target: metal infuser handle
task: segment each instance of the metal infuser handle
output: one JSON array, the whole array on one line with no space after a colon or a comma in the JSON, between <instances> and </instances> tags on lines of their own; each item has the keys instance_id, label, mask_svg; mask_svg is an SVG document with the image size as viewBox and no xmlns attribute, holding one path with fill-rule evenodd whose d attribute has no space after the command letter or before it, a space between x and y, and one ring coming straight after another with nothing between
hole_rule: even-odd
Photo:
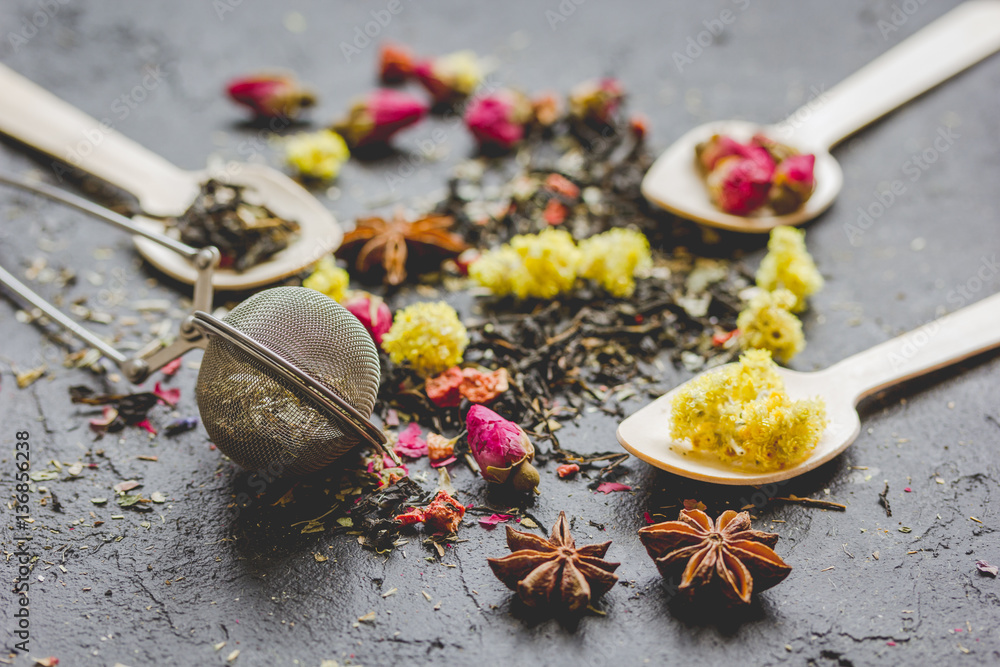
<instances>
[{"instance_id":1,"label":"metal infuser handle","mask_svg":"<svg viewBox=\"0 0 1000 667\"><path fill-rule=\"evenodd\" d=\"M129 358L86 328L77 323L0 266L0 282L61 326L89 344L115 363L129 381L135 384L141 383L153 372L192 349L206 347L207 337L194 323L193 312L181 325L179 335L173 343ZM76 209L131 233L151 240L190 259L198 272L193 299L193 310L210 310L214 293L211 278L221 256L216 247L198 249L166 236L137 226L130 219L82 198L42 183L32 182L7 174L0 173L0 183L26 190Z\"/></svg>"}]
</instances>

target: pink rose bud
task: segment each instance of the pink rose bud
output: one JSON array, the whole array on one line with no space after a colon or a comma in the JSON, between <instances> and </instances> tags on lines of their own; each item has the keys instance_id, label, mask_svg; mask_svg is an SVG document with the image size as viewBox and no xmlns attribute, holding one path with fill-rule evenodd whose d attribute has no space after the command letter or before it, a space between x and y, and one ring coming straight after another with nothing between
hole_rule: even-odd
<instances>
[{"instance_id":1,"label":"pink rose bud","mask_svg":"<svg viewBox=\"0 0 1000 667\"><path fill-rule=\"evenodd\" d=\"M811 195L815 186L814 170L815 160L815 154L795 155L786 158L779 163L775 170L772 189L770 193L770 204L775 213L780 214L790 213L800 208L808 199Z\"/></svg>"},{"instance_id":2,"label":"pink rose bud","mask_svg":"<svg viewBox=\"0 0 1000 667\"><path fill-rule=\"evenodd\" d=\"M478 404L472 406L467 415L468 442L472 454L480 467L482 476L489 482L503 484L509 481L514 488L520 491L536 490L540 479L537 470L531 465L534 455L534 449L526 433L516 424L502 417L488 408Z\"/></svg>"},{"instance_id":3,"label":"pink rose bud","mask_svg":"<svg viewBox=\"0 0 1000 667\"><path fill-rule=\"evenodd\" d=\"M414 75L433 97L435 104L452 104L469 96L479 85L483 77L483 66L473 51L460 51L451 54L421 61L412 66Z\"/></svg>"},{"instance_id":4,"label":"pink rose bud","mask_svg":"<svg viewBox=\"0 0 1000 667\"><path fill-rule=\"evenodd\" d=\"M376 345L381 346L382 338L392 325L392 315L390 309L381 298L366 293L348 298L342 305L357 318L371 335Z\"/></svg>"},{"instance_id":5,"label":"pink rose bud","mask_svg":"<svg viewBox=\"0 0 1000 667\"><path fill-rule=\"evenodd\" d=\"M708 140L697 145L695 150L699 165L705 172L711 172L722 158L734 156L745 157L747 147L728 136L716 134Z\"/></svg>"},{"instance_id":6,"label":"pink rose bud","mask_svg":"<svg viewBox=\"0 0 1000 667\"><path fill-rule=\"evenodd\" d=\"M396 133L404 128L416 123L424 117L428 110L427 106L413 95L393 90L379 89L354 102L347 116L333 125L332 129L342 135L352 148L375 144L384 144Z\"/></svg>"},{"instance_id":7,"label":"pink rose bud","mask_svg":"<svg viewBox=\"0 0 1000 667\"><path fill-rule=\"evenodd\" d=\"M737 215L747 215L763 206L768 200L774 168L774 164L766 150L759 147L747 147L747 157L731 156L723 159L716 163L715 168L706 178L710 194L715 204L725 212Z\"/></svg>"},{"instance_id":8,"label":"pink rose bud","mask_svg":"<svg viewBox=\"0 0 1000 667\"><path fill-rule=\"evenodd\" d=\"M228 84L227 93L234 101L250 109L258 116L269 118L280 117L296 119L302 109L313 106L316 102L315 94L302 86L291 76L282 74L260 74L236 79Z\"/></svg>"},{"instance_id":9,"label":"pink rose bud","mask_svg":"<svg viewBox=\"0 0 1000 667\"><path fill-rule=\"evenodd\" d=\"M524 126L531 118L531 105L527 98L514 91L502 90L497 93L476 99L469 104L465 116L465 123L477 140L481 148L496 148L506 151L515 146L524 137Z\"/></svg>"},{"instance_id":10,"label":"pink rose bud","mask_svg":"<svg viewBox=\"0 0 1000 667\"><path fill-rule=\"evenodd\" d=\"M603 126L611 123L624 98L624 88L617 79L609 78L604 78L599 80L590 80L577 85L571 92L569 98L569 109L571 114L579 119L589 123Z\"/></svg>"}]
</instances>

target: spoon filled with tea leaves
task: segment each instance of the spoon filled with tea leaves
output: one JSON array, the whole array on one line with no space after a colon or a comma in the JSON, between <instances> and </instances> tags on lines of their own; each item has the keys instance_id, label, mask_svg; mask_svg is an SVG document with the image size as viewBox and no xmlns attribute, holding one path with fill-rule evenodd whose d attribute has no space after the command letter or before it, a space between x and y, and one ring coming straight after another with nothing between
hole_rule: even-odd
<instances>
[{"instance_id":1,"label":"spoon filled with tea leaves","mask_svg":"<svg viewBox=\"0 0 1000 667\"><path fill-rule=\"evenodd\" d=\"M57 159L51 166L58 179L75 167L135 196L143 214L132 218L139 226L154 232L163 232L176 220L186 219L189 224L216 224L237 225L269 243L256 243L250 251L244 246L233 250L235 266L228 266L225 247L222 267L212 276L215 290L242 290L269 284L299 272L338 247L344 234L331 213L308 191L278 170L259 164L230 162L217 169L192 171L182 169L117 132L111 119L96 120L7 67L0 65L0 132ZM199 272L189 259L138 235L133 239L139 252L154 266L176 279L193 285ZM238 265L247 253L262 253L261 260L248 266ZM225 218L207 219L206 211L225 212ZM221 245L218 238L210 238L200 246Z\"/></svg>"},{"instance_id":2,"label":"spoon filled with tea leaves","mask_svg":"<svg viewBox=\"0 0 1000 667\"><path fill-rule=\"evenodd\" d=\"M824 370L813 372L802 372L778 368L787 396L792 400L807 400L819 397L824 402L827 422L814 448L803 458L782 469L761 471L694 450L689 441L672 440L674 398L706 374L723 372L727 365L709 370L662 396L624 420L616 431L620 444L632 454L656 467L692 479L727 485L760 485L790 479L813 469L834 458L854 442L860 432L860 420L856 407L862 399L904 381L923 375L1000 346L1000 294L996 294L900 336L852 356Z\"/></svg>"},{"instance_id":3,"label":"spoon filled with tea leaves","mask_svg":"<svg viewBox=\"0 0 1000 667\"><path fill-rule=\"evenodd\" d=\"M800 225L822 214L833 202L843 186L843 172L829 150L850 135L1000 49L1000 0L974 0L964 3L882 55L828 91L820 93L780 123L767 126L741 120L717 121L698 126L682 136L655 161L642 182L642 192L648 200L677 215L708 226L741 232L764 233L779 225ZM716 176L718 183L710 186L712 175L705 176L703 161L696 153L715 137L724 137L742 145L751 144L757 136L779 144L780 151L816 156L802 201L790 206L775 206L775 176L761 173L748 162L745 170L734 170L734 161L727 165L729 173ZM783 169L779 161L776 168L772 159L765 156L763 169L778 173ZM762 203L748 205L746 214L732 213L759 194ZM746 147L744 159L759 152L755 146ZM733 189L724 196L712 195L728 188ZM773 205L765 204L769 196Z\"/></svg>"}]
</instances>

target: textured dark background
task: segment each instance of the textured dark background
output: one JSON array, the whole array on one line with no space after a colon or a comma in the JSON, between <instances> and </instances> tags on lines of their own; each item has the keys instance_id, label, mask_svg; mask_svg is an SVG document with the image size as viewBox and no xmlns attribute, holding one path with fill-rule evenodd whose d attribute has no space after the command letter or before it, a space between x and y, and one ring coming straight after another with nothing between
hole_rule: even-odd
<instances>
[{"instance_id":1,"label":"textured dark background","mask_svg":"<svg viewBox=\"0 0 1000 667\"><path fill-rule=\"evenodd\" d=\"M587 616L577 626L527 614L491 574L484 558L505 553L502 530L488 532L470 520L460 532L465 541L432 564L418 539L387 557L373 555L339 532L302 535L290 524L325 513L329 500L272 507L287 487L278 482L241 514L228 507L250 480L209 448L202 429L169 441L132 429L94 444L86 411L70 404L66 388L77 383L101 384L86 371L62 368L63 351L14 318L15 308L1 299L0 476L6 498L11 485L14 432L30 429L36 470L53 460L98 462L78 479L43 482L62 502L62 512L37 506L33 547L42 558L31 576L32 656L58 655L65 665L212 665L239 647L238 665L401 664L719 664L982 664L1000 660L1000 582L976 573L976 559L1000 562L997 506L998 358L992 354L877 397L863 407L863 434L844 456L776 491L847 502L844 514L769 503L764 492L692 484L631 459L624 479L635 492L594 495L583 480L559 481L549 466L532 512L548 525L566 509L580 541L614 539L608 558L621 561L621 583L602 602L606 616ZM958 2L911 3L917 11L884 37L877 22L890 19L894 3L884 1L583 2L552 28L557 0L482 3L402 1L404 10L379 34L433 54L469 47L498 59L497 79L531 90L565 90L591 75L618 75L631 93L630 108L650 116L653 146L661 148L699 122L723 117L775 121L944 13ZM115 128L184 168L201 168L210 155L239 158L273 152L219 92L229 77L263 67L288 66L317 87L323 99L313 118L325 121L374 84L375 45L346 62L340 46L386 2L235 2L110 3L68 0L18 49L10 39L45 3L21 0L0 6L0 61L98 118L113 117ZM846 173L846 187L832 210L809 227L809 246L828 281L805 318L808 346L793 366L818 369L956 308L956 295L997 253L1000 162L1000 60L993 57L845 142L835 152ZM699 619L674 602L636 538L644 514L687 498L702 499L713 513L755 501L759 526L782 534L777 550L795 569L785 583L766 593L746 612ZM169 299L175 307L150 319L177 318L184 288L166 282L138 261L128 239L72 212L8 191L0 194L0 262L20 275L37 256L80 274L64 301L86 296L97 308L125 316L139 298ZM340 197L322 199L342 218L441 188L448 167L472 148L462 127L449 126L442 156L390 191L383 175L399 163L349 164L337 185ZM903 169L910 156L930 146L940 128L952 128L959 138L854 245L844 229ZM170 499L147 515L89 503L131 477ZM580 452L615 449L614 421L592 416L562 431L564 442ZM672 57L727 7L737 20L681 72ZM48 162L7 141L0 149L0 169L52 175ZM124 119L115 116L115 100L141 82L147 67L160 68L163 80ZM12 647L12 565L3 559L3 645ZM487 503L485 483L456 466L456 484L465 502ZM184 392L177 413L193 416L195 371L185 367L172 382ZM25 369L45 362L50 374L26 390L17 390L9 363ZM137 342L151 321L134 327L92 326ZM412 151L436 126L429 122L399 142ZM975 301L999 290L996 269L987 278L970 297ZM886 479L894 512L890 520L876 501ZM2 524L4 552L12 551L10 511ZM753 269L762 252L754 240L746 262ZM375 610L377 622L355 626L357 617ZM137 454L157 454L159 463L136 460ZM671 368L667 384L688 376ZM90 511L107 522L94 529Z\"/></svg>"}]
</instances>

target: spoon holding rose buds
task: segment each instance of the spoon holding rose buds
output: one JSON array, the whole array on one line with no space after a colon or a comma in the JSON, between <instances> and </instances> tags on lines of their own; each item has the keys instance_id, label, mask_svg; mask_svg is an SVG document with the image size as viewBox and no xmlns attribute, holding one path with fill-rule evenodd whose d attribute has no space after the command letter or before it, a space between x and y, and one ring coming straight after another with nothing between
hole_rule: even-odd
<instances>
[{"instance_id":1,"label":"spoon holding rose buds","mask_svg":"<svg viewBox=\"0 0 1000 667\"><path fill-rule=\"evenodd\" d=\"M117 132L111 119L96 120L6 67L0 66L0 131L71 166L91 174L135 196L144 215L133 218L138 225L152 231L163 231L166 226L162 218L180 216L193 204L204 182L212 178L227 184L245 187L244 196L249 203L265 207L281 218L298 223L298 235L285 248L268 259L241 271L219 268L212 277L215 290L242 290L269 284L299 272L338 247L344 235L332 214L304 188L277 170L259 164L231 162L218 169L195 171L183 170ZM175 279L194 285L199 271L188 259L147 239L136 236L134 242L139 252L152 264ZM59 162L53 162L52 167L57 177L72 170Z\"/></svg>"},{"instance_id":2,"label":"spoon holding rose buds","mask_svg":"<svg viewBox=\"0 0 1000 667\"><path fill-rule=\"evenodd\" d=\"M647 199L677 215L706 225L739 232L764 233L779 225L798 225L817 217L831 205L842 187L843 172L829 150L845 138L898 107L976 63L1000 49L1000 0L972 0L963 4L904 41L828 91L822 93L781 122L770 126L737 120L713 122L696 127L679 138L649 169L642 183L642 192ZM728 136L743 143L758 133L804 154L815 154L814 177L815 185L811 195L799 209L779 215L765 206L746 216L723 212L710 198L708 188L696 162L696 147L716 135Z\"/></svg>"},{"instance_id":3,"label":"spoon holding rose buds","mask_svg":"<svg viewBox=\"0 0 1000 667\"><path fill-rule=\"evenodd\" d=\"M762 473L734 468L703 454L693 452L689 444L670 440L672 399L690 382L673 389L621 422L617 432L618 441L629 452L650 464L681 476L713 483L733 485L753 485L768 484L798 476L832 459L853 443L861 429L856 406L862 399L884 389L1000 346L1000 293L846 359L824 370L813 372L800 372L779 368L789 398L793 400L820 397L824 400L829 422L818 443L805 460L779 471ZM705 373L718 372L713 368Z\"/></svg>"}]
</instances>

